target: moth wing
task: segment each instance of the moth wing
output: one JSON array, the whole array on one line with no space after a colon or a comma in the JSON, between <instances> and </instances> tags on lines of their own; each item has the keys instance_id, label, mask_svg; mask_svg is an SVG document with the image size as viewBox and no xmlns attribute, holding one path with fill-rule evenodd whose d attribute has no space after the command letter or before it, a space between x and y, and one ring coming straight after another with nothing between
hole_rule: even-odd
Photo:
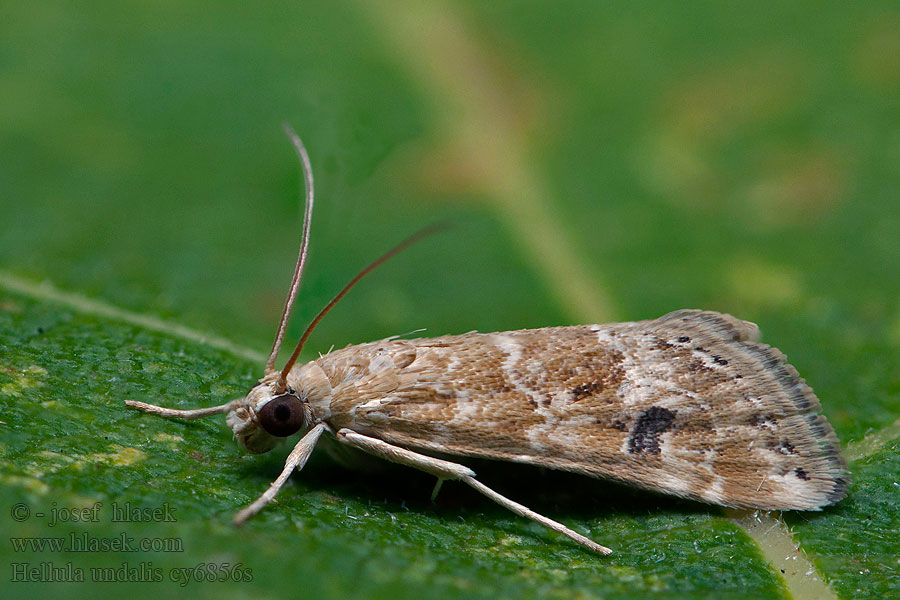
<instances>
[{"instance_id":1,"label":"moth wing","mask_svg":"<svg viewBox=\"0 0 900 600\"><path fill-rule=\"evenodd\" d=\"M343 372L342 384L335 388L331 411L335 426L350 428L400 446L436 453L513 461L619 480L628 484L725 506L772 509L819 509L844 497L849 479L834 431L821 414L817 397L778 350L757 342L757 326L719 313L684 310L651 321L452 336L415 340L392 340L348 348L319 359L324 368Z\"/></svg>"}]
</instances>

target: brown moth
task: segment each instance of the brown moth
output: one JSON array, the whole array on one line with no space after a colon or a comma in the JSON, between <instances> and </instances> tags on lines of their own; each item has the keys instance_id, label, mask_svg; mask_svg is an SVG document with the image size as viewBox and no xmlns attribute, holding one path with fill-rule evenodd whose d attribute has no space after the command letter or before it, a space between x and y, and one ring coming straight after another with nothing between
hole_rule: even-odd
<instances>
[{"instance_id":1,"label":"brown moth","mask_svg":"<svg viewBox=\"0 0 900 600\"><path fill-rule=\"evenodd\" d=\"M432 455L498 459L614 479L627 484L722 506L779 510L818 510L845 497L850 478L836 436L821 412L817 397L778 350L758 342L757 326L725 314L685 309L648 321L456 335L410 340L393 338L338 349L305 364L295 364L303 345L322 316L365 274L430 231L423 231L395 247L356 276L311 322L283 370L274 367L306 261L313 196L313 180L308 156L299 138L286 126L304 168L306 203L300 254L264 376L246 396L215 407L190 410L173 409L127 400L126 405L158 415L191 419L224 412L240 446L253 453L267 453L284 437L305 432L288 457L282 473L258 499L234 516L238 525L270 503L293 471L303 468L321 435L327 433L349 447L435 475L439 482L459 479L515 513L534 520L595 551L608 555L610 549L495 492L476 479L471 468Z\"/></svg>"}]
</instances>

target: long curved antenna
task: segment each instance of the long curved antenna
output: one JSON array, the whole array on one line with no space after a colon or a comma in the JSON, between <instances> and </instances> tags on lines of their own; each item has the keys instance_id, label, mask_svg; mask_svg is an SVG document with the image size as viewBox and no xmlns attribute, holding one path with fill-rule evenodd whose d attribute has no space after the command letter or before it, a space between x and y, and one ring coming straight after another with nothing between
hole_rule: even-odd
<instances>
[{"instance_id":1,"label":"long curved antenna","mask_svg":"<svg viewBox=\"0 0 900 600\"><path fill-rule=\"evenodd\" d=\"M448 227L447 223L440 222L427 226L398 244L370 264L357 274L316 316L308 325L296 347L280 374L276 387L276 391L283 392L287 375L295 363L305 343L316 326L327 313L346 295L349 290L365 276L373 270L397 254L415 243Z\"/></svg>"},{"instance_id":2,"label":"long curved antenna","mask_svg":"<svg viewBox=\"0 0 900 600\"><path fill-rule=\"evenodd\" d=\"M281 346L306 263L308 251L311 218L314 200L314 188L313 175L309 158L306 150L300 138L288 124L284 123L282 127L291 140L302 165L304 178L305 192L305 205L301 239L301 245L291 284L285 303L271 352L265 366L265 374L269 375L276 370L274 365Z\"/></svg>"}]
</instances>

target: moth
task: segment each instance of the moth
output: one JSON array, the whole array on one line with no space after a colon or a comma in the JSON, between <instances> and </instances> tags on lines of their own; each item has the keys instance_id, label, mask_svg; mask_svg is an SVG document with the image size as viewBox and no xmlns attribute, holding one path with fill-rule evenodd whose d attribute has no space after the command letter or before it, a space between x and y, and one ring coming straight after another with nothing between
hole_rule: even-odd
<instances>
[{"instance_id":1,"label":"moth","mask_svg":"<svg viewBox=\"0 0 900 600\"><path fill-rule=\"evenodd\" d=\"M296 362L303 346L322 317L367 273L431 231L423 231L393 248L359 273L310 323L283 369L274 368L306 263L314 194L311 164L300 138L285 126L302 165L306 194L299 256L263 378L243 397L217 406L183 411L126 399L126 405L161 416L192 419L223 413L240 446L252 453L267 453L283 438L302 432L276 481L233 519L239 525L271 502L292 473L303 468L322 434L332 436L340 443L372 455L421 470L438 478L435 493L444 480L460 480L499 504L568 537L597 553L609 554L611 549L494 491L476 478L475 471L447 457L474 457L510 461L616 480L630 485L716 505L777 510L818 510L846 496L849 474L834 431L822 414L815 394L778 350L758 342L758 326L723 313L683 309L653 320L408 339L391 338L337 349L304 364Z\"/></svg>"}]
</instances>

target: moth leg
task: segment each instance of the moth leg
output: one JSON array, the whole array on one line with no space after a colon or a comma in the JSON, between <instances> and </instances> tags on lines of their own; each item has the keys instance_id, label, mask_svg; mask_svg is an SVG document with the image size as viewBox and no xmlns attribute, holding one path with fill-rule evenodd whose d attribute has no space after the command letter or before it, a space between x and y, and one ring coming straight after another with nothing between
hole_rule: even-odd
<instances>
[{"instance_id":1,"label":"moth leg","mask_svg":"<svg viewBox=\"0 0 900 600\"><path fill-rule=\"evenodd\" d=\"M304 436L294 447L287 459L283 470L276 480L270 485L268 489L253 502L236 514L233 520L235 525L240 526L249 518L257 513L267 504L271 502L294 470L301 470L308 460L318 440L327 427L324 423L319 423L308 432Z\"/></svg>"},{"instance_id":2,"label":"moth leg","mask_svg":"<svg viewBox=\"0 0 900 600\"><path fill-rule=\"evenodd\" d=\"M438 478L433 489L430 499L432 503L434 503L445 479L443 478Z\"/></svg>"},{"instance_id":3,"label":"moth leg","mask_svg":"<svg viewBox=\"0 0 900 600\"><path fill-rule=\"evenodd\" d=\"M542 515L500 494L473 478L469 477L463 479L466 483L486 496L515 513L519 515L533 520L551 529L568 537L574 541L594 551L607 556L612 553L611 549L601 545L586 537L568 528L560 523Z\"/></svg>"},{"instance_id":4,"label":"moth leg","mask_svg":"<svg viewBox=\"0 0 900 600\"><path fill-rule=\"evenodd\" d=\"M422 470L439 478L439 480L454 479L463 481L481 493L520 516L531 519L551 529L596 552L606 555L611 554L611 550L572 530L558 522L539 514L516 502L507 498L476 480L474 471L463 465L423 455L344 428L336 432L336 440L387 460Z\"/></svg>"}]
</instances>

